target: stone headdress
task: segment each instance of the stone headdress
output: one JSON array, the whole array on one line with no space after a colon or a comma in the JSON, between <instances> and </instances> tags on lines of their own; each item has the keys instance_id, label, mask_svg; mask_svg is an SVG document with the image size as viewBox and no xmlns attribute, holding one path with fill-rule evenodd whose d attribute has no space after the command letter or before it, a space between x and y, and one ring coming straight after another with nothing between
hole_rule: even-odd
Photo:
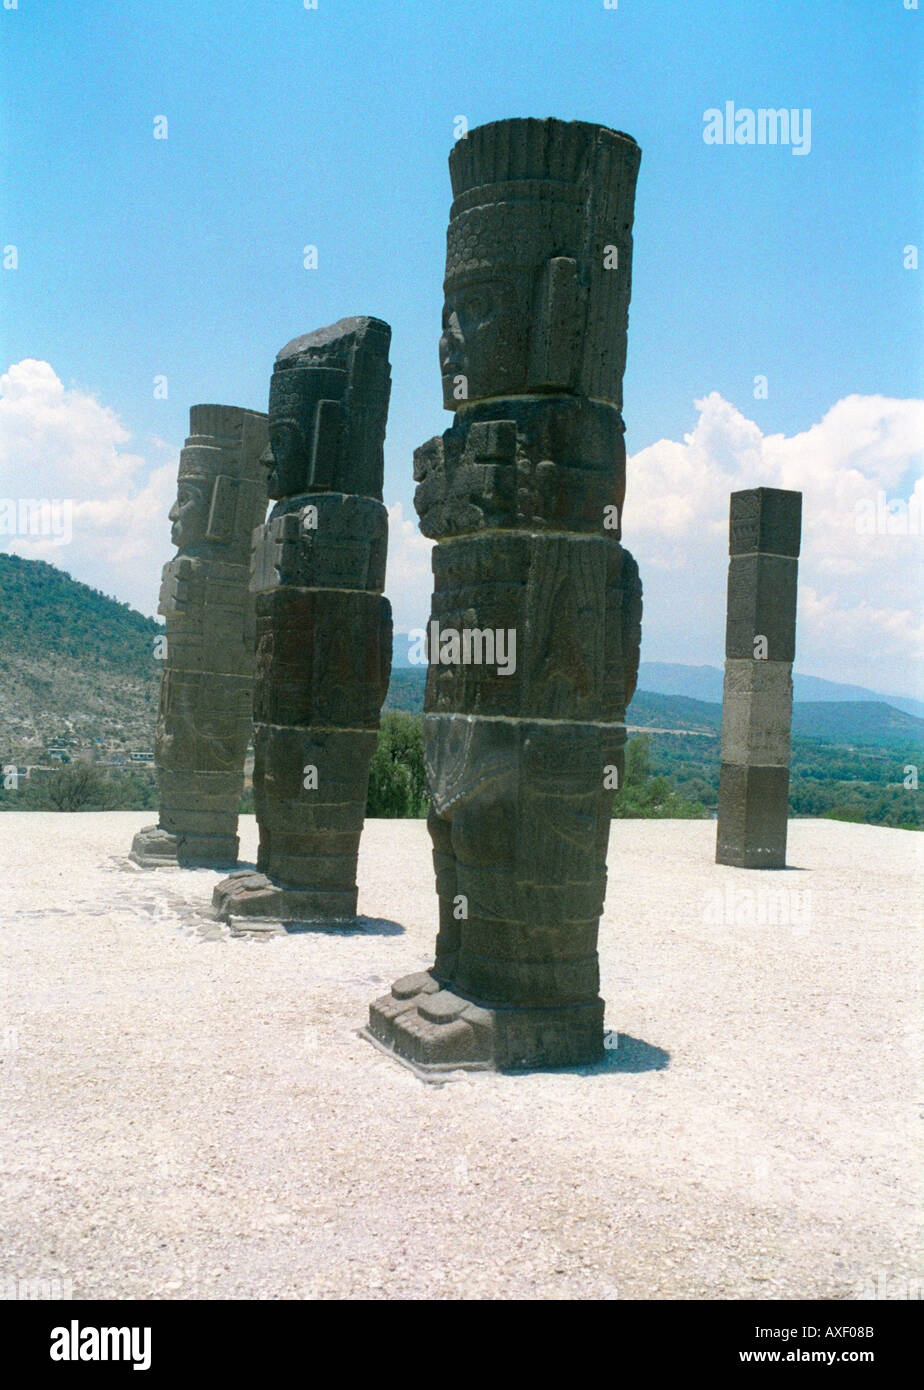
<instances>
[{"instance_id":1,"label":"stone headdress","mask_svg":"<svg viewBox=\"0 0 924 1390\"><path fill-rule=\"evenodd\" d=\"M269 412L271 426L284 423L296 429L304 451L304 493L334 491L381 499L384 463L383 449L390 390L389 348L391 331L386 323L373 317L351 317L290 341L277 355L270 386Z\"/></svg>"},{"instance_id":2,"label":"stone headdress","mask_svg":"<svg viewBox=\"0 0 924 1390\"><path fill-rule=\"evenodd\" d=\"M244 560L248 556L253 528L262 522L266 508L265 471L258 461L265 445L266 429L265 415L235 407L200 403L190 408L190 434L180 454L178 482L195 481L202 483L208 509L204 530L205 541L217 546L228 547L228 561L240 554Z\"/></svg>"},{"instance_id":3,"label":"stone headdress","mask_svg":"<svg viewBox=\"0 0 924 1390\"><path fill-rule=\"evenodd\" d=\"M457 142L449 157L453 196L447 239L446 292L481 278L507 279L516 285L518 308L529 327L529 346L524 391L569 391L621 406L631 279L633 203L641 151L631 136L595 124L547 119L509 119L478 126Z\"/></svg>"}]
</instances>

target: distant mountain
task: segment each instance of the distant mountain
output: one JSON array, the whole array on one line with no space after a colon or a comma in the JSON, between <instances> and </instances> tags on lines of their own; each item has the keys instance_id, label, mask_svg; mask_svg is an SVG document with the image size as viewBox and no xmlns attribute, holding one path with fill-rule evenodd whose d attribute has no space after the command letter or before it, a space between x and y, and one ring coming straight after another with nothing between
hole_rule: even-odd
<instances>
[{"instance_id":1,"label":"distant mountain","mask_svg":"<svg viewBox=\"0 0 924 1390\"><path fill-rule=\"evenodd\" d=\"M628 725L669 730L680 730L718 737L721 727L721 704L675 695L667 695L646 690L637 690L627 712L626 721Z\"/></svg>"},{"instance_id":2,"label":"distant mountain","mask_svg":"<svg viewBox=\"0 0 924 1390\"><path fill-rule=\"evenodd\" d=\"M723 671L717 667L641 661L639 675L639 685L642 689L668 695L678 695L702 701L721 703L723 691ZM909 697L892 696L861 687L798 673L794 674L794 698L796 702L864 702L885 703L920 718L924 716L924 702Z\"/></svg>"},{"instance_id":3,"label":"distant mountain","mask_svg":"<svg viewBox=\"0 0 924 1390\"><path fill-rule=\"evenodd\" d=\"M793 737L841 746L890 749L905 752L917 748L924 749L924 720L881 701L804 701L795 703L793 713ZM721 732L722 701L708 701L639 688L627 712L627 723L638 728L684 732L717 738ZM420 713L423 703L426 668L394 669L385 707Z\"/></svg>"},{"instance_id":4,"label":"distant mountain","mask_svg":"<svg viewBox=\"0 0 924 1390\"><path fill-rule=\"evenodd\" d=\"M69 737L82 745L109 738L134 751L151 748L161 669L152 649L161 625L46 563L0 553L0 757L27 757L30 749L39 751L52 741ZM924 744L924 706L914 700L890 701L859 688L797 675L793 728L794 737L847 747L906 750ZM630 725L685 732L717 738L721 725L722 672L718 668L642 662L639 689L627 715ZM385 708L422 710L426 667L407 665L407 635L396 634L394 668Z\"/></svg>"},{"instance_id":5,"label":"distant mountain","mask_svg":"<svg viewBox=\"0 0 924 1390\"><path fill-rule=\"evenodd\" d=\"M161 666L154 656L153 641L163 628L155 621L85 585L47 563L0 552L0 756L70 736L83 744L98 738L123 739L131 748L151 748Z\"/></svg>"},{"instance_id":6,"label":"distant mountain","mask_svg":"<svg viewBox=\"0 0 924 1390\"><path fill-rule=\"evenodd\" d=\"M723 692L723 672L721 668L708 665L696 666L673 663L641 661L638 681L640 689L650 692L721 704ZM794 676L794 698L796 702L864 702L885 703L920 718L924 718L924 702L910 697L890 695L863 687L833 681L796 672ZM424 669L410 665L408 659L409 641L407 633L394 633L393 669L397 671Z\"/></svg>"},{"instance_id":7,"label":"distant mountain","mask_svg":"<svg viewBox=\"0 0 924 1390\"><path fill-rule=\"evenodd\" d=\"M879 701L804 701L794 703L792 727L793 738L846 747L892 749L910 754L915 749L924 750L924 720ZM721 703L699 701L680 696L666 696L639 689L627 713L627 723L634 726L719 735L721 728Z\"/></svg>"},{"instance_id":8,"label":"distant mountain","mask_svg":"<svg viewBox=\"0 0 924 1390\"><path fill-rule=\"evenodd\" d=\"M880 747L908 753L910 759L912 751L924 749L924 720L881 701L834 701L805 701L795 703L793 711L793 737L845 747Z\"/></svg>"},{"instance_id":9,"label":"distant mountain","mask_svg":"<svg viewBox=\"0 0 924 1390\"><path fill-rule=\"evenodd\" d=\"M395 632L393 638L393 647L392 670L414 670L422 668L411 665L408 659L408 654L410 642L409 635L404 633Z\"/></svg>"}]
</instances>

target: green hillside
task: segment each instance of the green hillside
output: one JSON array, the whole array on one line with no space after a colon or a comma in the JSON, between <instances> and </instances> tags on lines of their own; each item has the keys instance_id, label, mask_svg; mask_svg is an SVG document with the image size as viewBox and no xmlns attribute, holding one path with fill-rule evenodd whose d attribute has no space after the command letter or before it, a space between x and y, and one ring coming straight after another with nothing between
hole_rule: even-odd
<instances>
[{"instance_id":1,"label":"green hillside","mask_svg":"<svg viewBox=\"0 0 924 1390\"><path fill-rule=\"evenodd\" d=\"M412 669L392 669L391 678L384 708L388 710L398 710L417 714L423 711L423 707L426 667L417 667Z\"/></svg>"},{"instance_id":2,"label":"green hillside","mask_svg":"<svg viewBox=\"0 0 924 1390\"><path fill-rule=\"evenodd\" d=\"M793 714L793 733L795 737L844 746L893 748L899 751L924 744L924 721L880 701L795 703Z\"/></svg>"},{"instance_id":3,"label":"green hillside","mask_svg":"<svg viewBox=\"0 0 924 1390\"><path fill-rule=\"evenodd\" d=\"M150 748L161 671L152 646L161 629L158 623L47 564L0 552L0 756L22 760L51 741L69 736L80 744L96 738L119 739L134 747Z\"/></svg>"},{"instance_id":4,"label":"green hillside","mask_svg":"<svg viewBox=\"0 0 924 1390\"><path fill-rule=\"evenodd\" d=\"M663 694L640 690L635 695L627 713L627 723L634 726L670 729L717 736L721 727L721 705L681 696Z\"/></svg>"}]
</instances>

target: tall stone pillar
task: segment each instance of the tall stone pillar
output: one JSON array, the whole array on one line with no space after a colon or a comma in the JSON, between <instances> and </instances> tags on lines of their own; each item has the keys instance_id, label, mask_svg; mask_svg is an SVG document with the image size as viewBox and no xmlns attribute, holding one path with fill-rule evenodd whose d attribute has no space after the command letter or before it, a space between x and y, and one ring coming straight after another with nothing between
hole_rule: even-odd
<instances>
[{"instance_id":1,"label":"tall stone pillar","mask_svg":"<svg viewBox=\"0 0 924 1390\"><path fill-rule=\"evenodd\" d=\"M620 543L625 466L622 390L631 276L633 203L640 151L632 137L591 124L516 118L476 128L455 145L449 160L454 199L449 221L441 361L445 407L456 414L452 427L415 451L416 506L423 534L436 539L423 741L432 805L429 822L440 910L433 969L404 978L371 1007L367 1037L423 1074L459 1067L500 1069L591 1063L602 1055L604 1002L599 997L597 934L606 885L606 854L614 789L624 760L626 706L634 690L640 653L641 593L637 565Z\"/></svg>"},{"instance_id":2,"label":"tall stone pillar","mask_svg":"<svg viewBox=\"0 0 924 1390\"><path fill-rule=\"evenodd\" d=\"M802 493L770 488L760 488L731 493L725 677L724 683L716 862L748 868L784 868L786 858L792 695L792 667L795 650L797 572L801 535Z\"/></svg>"},{"instance_id":3,"label":"tall stone pillar","mask_svg":"<svg viewBox=\"0 0 924 1390\"><path fill-rule=\"evenodd\" d=\"M166 641L155 742L160 801L159 822L135 835L130 858L144 868L173 863L216 868L233 867L238 857L237 825L246 749L251 737L255 618L249 581L252 535L267 513L266 478L261 462L267 439L267 417L261 413L230 406L196 405L190 409L190 435L180 456L177 500L170 514L178 555L164 567L158 612L165 617Z\"/></svg>"},{"instance_id":4,"label":"tall stone pillar","mask_svg":"<svg viewBox=\"0 0 924 1390\"><path fill-rule=\"evenodd\" d=\"M213 905L219 918L248 917L286 923L352 919L357 910L357 858L381 707L389 684L392 648L391 608L383 594L387 548L387 513L382 501L383 449L390 389L389 326L378 319L356 316L298 338L279 352L269 390L269 494L277 503L255 540L252 583L257 611L254 795L260 835L258 873L236 873L215 887Z\"/></svg>"}]
</instances>

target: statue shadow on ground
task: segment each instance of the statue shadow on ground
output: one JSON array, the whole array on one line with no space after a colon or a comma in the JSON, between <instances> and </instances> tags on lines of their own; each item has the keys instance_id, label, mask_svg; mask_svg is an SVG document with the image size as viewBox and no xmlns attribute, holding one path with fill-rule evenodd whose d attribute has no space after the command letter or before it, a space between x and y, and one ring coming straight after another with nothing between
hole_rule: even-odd
<instances>
[{"instance_id":1,"label":"statue shadow on ground","mask_svg":"<svg viewBox=\"0 0 924 1390\"><path fill-rule=\"evenodd\" d=\"M404 934L406 929L400 924L389 919L369 918L360 914L353 920L327 923L322 921L304 922L286 922L282 924L285 935L314 934L346 936L395 936ZM243 917L236 917L234 926L244 930L247 919Z\"/></svg>"},{"instance_id":2,"label":"statue shadow on ground","mask_svg":"<svg viewBox=\"0 0 924 1390\"><path fill-rule=\"evenodd\" d=\"M557 1068L548 1070L589 1076L616 1072L623 1073L639 1073L664 1070L669 1067L671 1059L668 1051L626 1034L607 1032L608 1043L603 1060L590 1066ZM613 1046L609 1042L615 1037L617 1045Z\"/></svg>"},{"instance_id":3,"label":"statue shadow on ground","mask_svg":"<svg viewBox=\"0 0 924 1390\"><path fill-rule=\"evenodd\" d=\"M617 1033L617 1047L607 1051L606 1058L594 1070L616 1071L633 1073L664 1070L670 1066L670 1055L665 1049L625 1034Z\"/></svg>"},{"instance_id":4,"label":"statue shadow on ground","mask_svg":"<svg viewBox=\"0 0 924 1390\"><path fill-rule=\"evenodd\" d=\"M508 1076L541 1074L558 1075L593 1076L614 1073L641 1073L665 1070L670 1066L671 1058L667 1051L657 1046L622 1033L613 1034L609 1030L606 1035L608 1040L616 1038L616 1044L607 1043L604 1056L598 1063L582 1066L547 1067L530 1067L521 1072L506 1070L503 1074Z\"/></svg>"}]
</instances>

